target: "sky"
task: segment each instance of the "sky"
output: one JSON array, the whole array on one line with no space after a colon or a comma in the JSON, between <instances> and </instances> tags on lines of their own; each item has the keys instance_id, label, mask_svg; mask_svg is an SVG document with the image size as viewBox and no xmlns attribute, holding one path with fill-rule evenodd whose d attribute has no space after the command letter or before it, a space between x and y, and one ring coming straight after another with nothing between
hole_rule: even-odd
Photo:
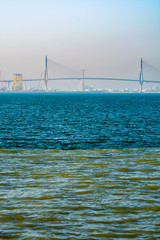
<instances>
[{"instance_id":1,"label":"sky","mask_svg":"<svg viewBox=\"0 0 160 240\"><path fill-rule=\"evenodd\" d=\"M0 0L0 69L3 79L12 79L14 73L22 73L24 78L39 78L44 71L44 60L46 55L52 60L68 67L72 69L82 76L82 69L86 68L85 77L104 77L133 78L138 79L139 75L140 63L141 56L147 62L160 69L160 0L13 0ZM114 82L108 82L101 81L97 82L91 82L86 84L93 84L98 88L112 88L114 89L126 87L136 88L138 83ZM70 89L75 88L78 82L67 81L69 82L52 82L50 87L61 89ZM53 67L49 77L57 77Z\"/></svg>"}]
</instances>

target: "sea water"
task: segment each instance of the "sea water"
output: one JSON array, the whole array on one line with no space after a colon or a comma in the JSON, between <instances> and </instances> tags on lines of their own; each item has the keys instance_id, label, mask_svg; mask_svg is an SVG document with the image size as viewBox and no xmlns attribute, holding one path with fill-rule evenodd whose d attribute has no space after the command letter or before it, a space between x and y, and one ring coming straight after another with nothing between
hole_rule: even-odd
<instances>
[{"instance_id":1,"label":"sea water","mask_svg":"<svg viewBox=\"0 0 160 240\"><path fill-rule=\"evenodd\" d=\"M0 94L0 227L0 239L78 239L160 239L160 147L159 129L160 109L160 94L154 94L30 94L18 93L16 94Z\"/></svg>"}]
</instances>

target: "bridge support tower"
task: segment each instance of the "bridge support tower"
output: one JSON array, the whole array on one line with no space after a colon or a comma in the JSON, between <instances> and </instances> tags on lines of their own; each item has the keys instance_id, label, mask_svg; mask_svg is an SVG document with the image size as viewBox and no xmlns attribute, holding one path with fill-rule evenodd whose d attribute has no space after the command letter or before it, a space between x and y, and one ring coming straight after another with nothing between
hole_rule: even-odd
<instances>
[{"instance_id":1,"label":"bridge support tower","mask_svg":"<svg viewBox=\"0 0 160 240\"><path fill-rule=\"evenodd\" d=\"M86 69L82 69L82 78L80 84L80 89L79 90L83 92L84 90L85 92L85 84L84 80L85 76L84 76Z\"/></svg>"},{"instance_id":2,"label":"bridge support tower","mask_svg":"<svg viewBox=\"0 0 160 240\"><path fill-rule=\"evenodd\" d=\"M143 60L141 57L140 68L140 74L139 78L140 88L140 93L142 93L144 80L143 75Z\"/></svg>"},{"instance_id":3,"label":"bridge support tower","mask_svg":"<svg viewBox=\"0 0 160 240\"><path fill-rule=\"evenodd\" d=\"M48 85L47 87L48 83L48 66L47 57L46 55L45 62L45 66L44 77L45 87L45 91L49 90L48 89Z\"/></svg>"}]
</instances>

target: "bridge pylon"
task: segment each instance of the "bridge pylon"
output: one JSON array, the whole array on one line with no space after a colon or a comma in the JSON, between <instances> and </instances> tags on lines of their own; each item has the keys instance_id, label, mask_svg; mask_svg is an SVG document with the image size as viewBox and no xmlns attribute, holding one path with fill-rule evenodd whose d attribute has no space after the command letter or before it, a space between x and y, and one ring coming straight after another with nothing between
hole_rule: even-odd
<instances>
[{"instance_id":1,"label":"bridge pylon","mask_svg":"<svg viewBox=\"0 0 160 240\"><path fill-rule=\"evenodd\" d=\"M140 88L140 94L142 92L143 88L144 79L143 76L143 60L141 56L140 67L140 74L139 78Z\"/></svg>"},{"instance_id":2,"label":"bridge pylon","mask_svg":"<svg viewBox=\"0 0 160 240\"><path fill-rule=\"evenodd\" d=\"M48 89L48 85L47 87L48 83L48 68L47 55L45 58L45 66L44 77L45 87L45 91L49 90Z\"/></svg>"},{"instance_id":3,"label":"bridge pylon","mask_svg":"<svg viewBox=\"0 0 160 240\"><path fill-rule=\"evenodd\" d=\"M85 92L85 81L84 80L85 76L84 76L86 69L82 69L82 75L83 73L82 78L80 84L80 89L79 90L83 92L84 90Z\"/></svg>"}]
</instances>

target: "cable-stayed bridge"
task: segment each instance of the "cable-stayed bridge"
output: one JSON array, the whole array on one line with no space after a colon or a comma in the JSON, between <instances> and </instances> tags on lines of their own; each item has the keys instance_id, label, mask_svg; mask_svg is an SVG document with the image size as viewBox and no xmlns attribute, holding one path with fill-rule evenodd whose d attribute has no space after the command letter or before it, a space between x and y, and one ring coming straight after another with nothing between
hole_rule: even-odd
<instances>
[{"instance_id":1,"label":"cable-stayed bridge","mask_svg":"<svg viewBox=\"0 0 160 240\"><path fill-rule=\"evenodd\" d=\"M4 86L6 87L8 82L8 89L10 89L10 87L13 91L22 90L23 88L22 83L25 82L44 82L45 89L43 90L47 91L48 89L48 82L51 81L63 81L76 80L80 80L80 84L81 88L80 91L84 91L85 89L85 80L94 80L113 81L134 82L138 82L140 85L140 92L142 92L144 83L160 83L160 70L156 68L150 64L146 62L141 58L140 65L139 79L118 78L106 77L85 77L84 74L85 70L83 68L83 76L79 77L77 72L61 64L55 62L47 58L47 55L45 58L45 64L44 75L39 78L22 79L22 75L20 74L16 74L14 75L14 79L10 80L2 80L1 73L0 74L1 90ZM52 74L59 76L57 77L50 77L53 76ZM10 86L12 83L12 89Z\"/></svg>"}]
</instances>

